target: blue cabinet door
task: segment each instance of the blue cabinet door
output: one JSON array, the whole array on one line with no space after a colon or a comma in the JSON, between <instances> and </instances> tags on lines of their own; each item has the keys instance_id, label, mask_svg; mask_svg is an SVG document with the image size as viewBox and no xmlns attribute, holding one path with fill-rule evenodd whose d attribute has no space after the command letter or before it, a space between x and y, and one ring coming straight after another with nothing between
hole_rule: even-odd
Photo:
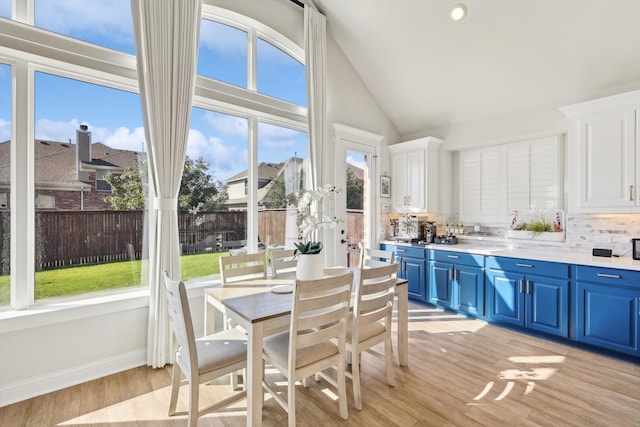
<instances>
[{"instance_id":1,"label":"blue cabinet door","mask_svg":"<svg viewBox=\"0 0 640 427\"><path fill-rule=\"evenodd\" d=\"M429 302L447 307L452 308L453 304L453 276L452 264L431 261L429 267Z\"/></svg>"},{"instance_id":2,"label":"blue cabinet door","mask_svg":"<svg viewBox=\"0 0 640 427\"><path fill-rule=\"evenodd\" d=\"M402 273L401 277L408 279L408 293L410 298L422 302L426 302L426 262L424 259L406 258L401 258L399 262Z\"/></svg>"},{"instance_id":3,"label":"blue cabinet door","mask_svg":"<svg viewBox=\"0 0 640 427\"><path fill-rule=\"evenodd\" d=\"M490 282L488 300L488 316L491 320L495 320L520 326L524 326L524 293L520 292L523 285L524 275L508 272L491 270L489 273Z\"/></svg>"},{"instance_id":4,"label":"blue cabinet door","mask_svg":"<svg viewBox=\"0 0 640 427\"><path fill-rule=\"evenodd\" d=\"M484 284L485 280L484 276L484 272L483 268L464 266L456 266L456 271L455 276L457 288L457 296L455 305L458 311L475 316L484 316Z\"/></svg>"},{"instance_id":5,"label":"blue cabinet door","mask_svg":"<svg viewBox=\"0 0 640 427\"><path fill-rule=\"evenodd\" d=\"M569 334L569 317L568 313L569 301L569 280L551 278L533 275L527 275L525 278L525 297L526 315L525 326L529 328L567 338Z\"/></svg>"},{"instance_id":6,"label":"blue cabinet door","mask_svg":"<svg viewBox=\"0 0 640 427\"><path fill-rule=\"evenodd\" d=\"M640 334L639 330L640 324L640 290L636 289L591 283L577 281L576 286L576 340L620 352L633 355L640 356Z\"/></svg>"}]
</instances>

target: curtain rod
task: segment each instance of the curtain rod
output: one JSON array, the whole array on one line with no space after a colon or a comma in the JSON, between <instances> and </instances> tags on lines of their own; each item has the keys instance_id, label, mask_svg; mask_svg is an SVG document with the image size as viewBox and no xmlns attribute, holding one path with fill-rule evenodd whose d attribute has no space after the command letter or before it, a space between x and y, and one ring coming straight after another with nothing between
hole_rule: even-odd
<instances>
[{"instance_id":1,"label":"curtain rod","mask_svg":"<svg viewBox=\"0 0 640 427\"><path fill-rule=\"evenodd\" d=\"M302 1L296 0L289 0L293 3L303 8L304 8L304 3Z\"/></svg>"}]
</instances>

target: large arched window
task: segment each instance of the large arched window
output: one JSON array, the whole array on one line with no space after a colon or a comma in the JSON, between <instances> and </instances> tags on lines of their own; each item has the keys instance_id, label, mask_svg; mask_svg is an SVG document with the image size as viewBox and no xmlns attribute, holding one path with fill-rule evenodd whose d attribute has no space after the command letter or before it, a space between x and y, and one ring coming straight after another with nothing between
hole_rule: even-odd
<instances>
[{"instance_id":1,"label":"large arched window","mask_svg":"<svg viewBox=\"0 0 640 427\"><path fill-rule=\"evenodd\" d=\"M1 167L18 169L21 179L9 183L4 179L0 186L15 194L16 204L5 209L17 218L13 236L4 229L3 262L12 259L16 271L0 271L0 305L22 309L57 298L78 298L143 286L140 272L144 248L142 221L146 185L145 144L140 107L129 0L87 1L90 6L77 10L64 9L68 3L55 0L26 0L33 3L11 13L11 1L0 0L0 16L31 25L27 26L4 21L0 31L9 35L0 47L0 140L22 147ZM254 250L287 244L287 235L273 232L273 221L287 221L280 185L284 174L301 173L307 154L307 117L303 48L258 22L207 4L203 5L201 53L189 137L179 215L183 278L199 278L216 274L217 256L232 250ZM9 238L36 245L18 244L14 253L4 256ZM20 112L11 112L11 92L20 101Z\"/></svg>"}]
</instances>

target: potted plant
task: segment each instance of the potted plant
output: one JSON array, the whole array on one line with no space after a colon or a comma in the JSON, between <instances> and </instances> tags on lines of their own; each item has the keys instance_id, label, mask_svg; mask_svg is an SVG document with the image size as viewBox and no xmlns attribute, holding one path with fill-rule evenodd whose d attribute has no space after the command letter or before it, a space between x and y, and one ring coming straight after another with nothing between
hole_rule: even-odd
<instances>
[{"instance_id":1,"label":"potted plant","mask_svg":"<svg viewBox=\"0 0 640 427\"><path fill-rule=\"evenodd\" d=\"M331 217L325 216L321 213L322 207L322 200L339 191L334 186L326 185L314 190L307 190L294 195L297 202L297 218L298 236L299 242L295 243L296 248L295 253L298 258L298 262L296 270L296 275L298 279L307 280L321 278L323 273L323 265L321 256L321 252L323 248L323 243L317 240L317 232L319 228L324 226L333 227L340 221L337 217Z\"/></svg>"}]
</instances>

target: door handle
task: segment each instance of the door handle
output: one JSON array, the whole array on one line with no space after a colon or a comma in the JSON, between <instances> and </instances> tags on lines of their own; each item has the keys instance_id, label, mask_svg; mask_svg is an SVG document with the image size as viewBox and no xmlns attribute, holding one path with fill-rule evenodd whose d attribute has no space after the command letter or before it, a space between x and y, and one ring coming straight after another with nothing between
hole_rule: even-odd
<instances>
[{"instance_id":1,"label":"door handle","mask_svg":"<svg viewBox=\"0 0 640 427\"><path fill-rule=\"evenodd\" d=\"M523 294L523 279L520 279L519 282L519 293Z\"/></svg>"},{"instance_id":2,"label":"door handle","mask_svg":"<svg viewBox=\"0 0 640 427\"><path fill-rule=\"evenodd\" d=\"M532 290L531 283L531 281L527 279L526 282L526 294L528 294L530 295Z\"/></svg>"},{"instance_id":3,"label":"door handle","mask_svg":"<svg viewBox=\"0 0 640 427\"><path fill-rule=\"evenodd\" d=\"M612 278L619 279L622 277L619 275L610 274L602 273L597 273L597 276L605 278Z\"/></svg>"},{"instance_id":4,"label":"door handle","mask_svg":"<svg viewBox=\"0 0 640 427\"><path fill-rule=\"evenodd\" d=\"M453 279L453 268L449 269L449 280L452 281Z\"/></svg>"}]
</instances>

